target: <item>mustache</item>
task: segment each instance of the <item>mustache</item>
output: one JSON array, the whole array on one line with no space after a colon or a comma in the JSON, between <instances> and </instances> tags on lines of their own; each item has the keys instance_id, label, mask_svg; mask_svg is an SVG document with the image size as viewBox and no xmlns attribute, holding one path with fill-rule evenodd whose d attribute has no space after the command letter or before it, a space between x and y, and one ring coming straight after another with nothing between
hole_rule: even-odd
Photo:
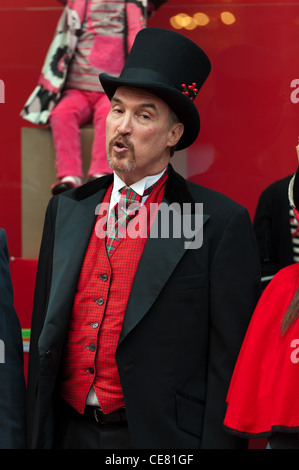
<instances>
[{"instance_id":1,"label":"mustache","mask_svg":"<svg viewBox=\"0 0 299 470\"><path fill-rule=\"evenodd\" d=\"M125 147L132 151L134 151L134 147L133 143L129 141L129 140L122 136L116 135L118 136L116 136L110 140L109 145L110 150L115 144L121 146Z\"/></svg>"}]
</instances>

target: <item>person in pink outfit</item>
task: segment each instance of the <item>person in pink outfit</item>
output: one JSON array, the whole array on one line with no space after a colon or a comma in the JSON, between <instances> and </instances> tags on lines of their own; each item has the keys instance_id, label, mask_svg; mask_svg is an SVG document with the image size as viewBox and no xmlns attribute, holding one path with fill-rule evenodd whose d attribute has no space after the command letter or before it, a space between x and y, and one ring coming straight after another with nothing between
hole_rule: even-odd
<instances>
[{"instance_id":1,"label":"person in pink outfit","mask_svg":"<svg viewBox=\"0 0 299 470\"><path fill-rule=\"evenodd\" d=\"M92 120L94 131L94 138L92 148L92 155L91 162L88 173L88 178L92 179L111 172L107 162L105 147L105 120L109 110L110 103L105 94L101 92L91 91L85 91L78 89L67 89L63 93L60 101L50 114L50 122L56 154L56 169L58 181L52 185L52 193L57 194L67 189L81 185L83 177L81 150L81 136L80 127Z\"/></svg>"},{"instance_id":2,"label":"person in pink outfit","mask_svg":"<svg viewBox=\"0 0 299 470\"><path fill-rule=\"evenodd\" d=\"M137 3L132 0L58 0L66 6L59 20L53 41L50 46L37 87L27 101L21 113L22 117L37 124L49 124L51 128L56 156L55 162L57 181L51 186L52 194L57 194L82 184L83 178L81 147L81 126L90 123L94 126L94 138L92 148L91 162L88 172L88 179L90 180L112 172L107 162L105 143L105 121L111 104L99 83L99 74L104 72L114 76L119 75L138 31L145 27L147 17L167 0L144 0Z\"/></svg>"}]
</instances>

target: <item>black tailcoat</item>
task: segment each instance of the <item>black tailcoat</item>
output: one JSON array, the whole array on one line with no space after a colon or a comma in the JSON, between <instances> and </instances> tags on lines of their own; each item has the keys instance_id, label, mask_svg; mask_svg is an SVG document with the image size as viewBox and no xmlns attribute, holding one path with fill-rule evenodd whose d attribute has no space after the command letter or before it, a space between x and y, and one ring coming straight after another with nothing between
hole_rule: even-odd
<instances>
[{"instance_id":1,"label":"black tailcoat","mask_svg":"<svg viewBox=\"0 0 299 470\"><path fill-rule=\"evenodd\" d=\"M216 192L186 181L170 167L163 202L176 205L203 203L204 216L203 241L201 248L190 249L184 237L149 237L142 254L129 299L116 353L116 359L124 395L132 444L134 448L178 449L183 448L234 448L241 444L237 439L225 433L222 424L226 408L225 399L232 371L247 327L260 293L260 273L257 247L250 219L247 210L228 198ZM51 199L47 211L39 261L32 325L31 347L28 382L28 415L30 447L51 447L55 420L55 393L66 331L83 259L95 221L95 208L101 201L112 180L111 174Z\"/></svg>"}]
</instances>

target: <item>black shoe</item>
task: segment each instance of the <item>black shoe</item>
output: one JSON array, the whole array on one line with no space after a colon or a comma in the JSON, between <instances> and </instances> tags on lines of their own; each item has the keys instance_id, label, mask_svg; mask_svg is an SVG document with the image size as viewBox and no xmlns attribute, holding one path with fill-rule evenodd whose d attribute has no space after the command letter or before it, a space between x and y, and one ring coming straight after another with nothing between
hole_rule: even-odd
<instances>
[{"instance_id":1,"label":"black shoe","mask_svg":"<svg viewBox=\"0 0 299 470\"><path fill-rule=\"evenodd\" d=\"M66 191L73 188L77 187L78 186L73 183L69 182L57 182L52 185L51 188L52 195L56 195Z\"/></svg>"}]
</instances>

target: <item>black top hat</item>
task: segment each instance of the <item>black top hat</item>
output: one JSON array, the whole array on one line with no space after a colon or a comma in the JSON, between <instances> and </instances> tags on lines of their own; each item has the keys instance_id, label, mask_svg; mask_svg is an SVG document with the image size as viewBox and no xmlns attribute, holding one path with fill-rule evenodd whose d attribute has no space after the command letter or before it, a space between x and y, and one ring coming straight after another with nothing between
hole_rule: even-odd
<instances>
[{"instance_id":1,"label":"black top hat","mask_svg":"<svg viewBox=\"0 0 299 470\"><path fill-rule=\"evenodd\" d=\"M167 103L184 125L184 132L177 146L178 151L191 145L197 138L200 128L200 118L194 102L195 97L210 73L211 67L210 61L204 51L193 42L184 36L171 30L156 28L146 28L138 32L123 69L119 77L113 77L104 73L100 74L100 81L107 96L110 100L119 86L128 86L143 89L152 93Z\"/></svg>"}]
</instances>

